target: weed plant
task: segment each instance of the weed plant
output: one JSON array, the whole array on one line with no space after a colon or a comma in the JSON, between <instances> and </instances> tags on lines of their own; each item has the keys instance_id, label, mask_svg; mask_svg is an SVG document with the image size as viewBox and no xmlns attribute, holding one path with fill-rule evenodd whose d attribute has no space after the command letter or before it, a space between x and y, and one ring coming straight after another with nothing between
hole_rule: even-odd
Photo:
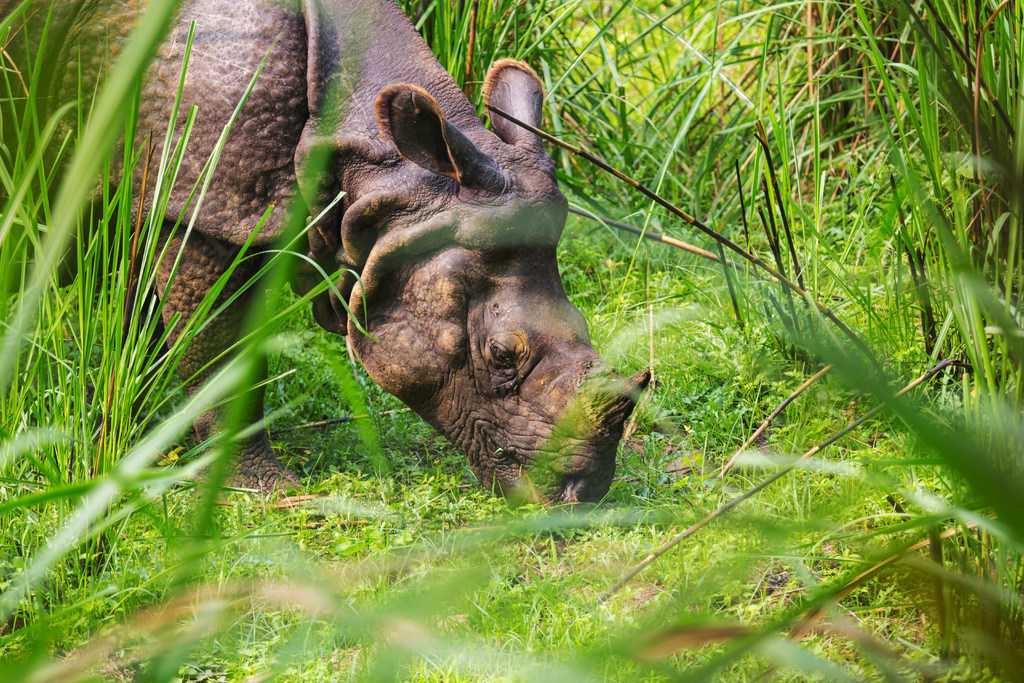
<instances>
[{"instance_id":1,"label":"weed plant","mask_svg":"<svg viewBox=\"0 0 1024 683\"><path fill-rule=\"evenodd\" d=\"M805 287L856 333L860 348L801 299L581 158L550 148L572 207L696 244L731 261L701 259L582 217L572 216L559 249L564 286L588 320L596 348L623 372L650 366L656 379L619 454L619 474L604 505L584 512L510 507L480 491L461 457L348 361L342 344L312 324L305 299L285 291L283 261L302 234L298 224L260 272L270 295L251 317L236 360L189 398L174 371L184 343L227 303L215 292L179 342L168 346L153 278L165 218L184 232L203 197L203 182L184 216L132 215L133 198L145 188L111 181L111 167L142 168L162 198L174 180L183 145L170 139L133 146L139 78L167 28L174 3L150 2L135 36L102 87L59 109L46 97L45 41L27 44L16 35L23 6L0 0L0 642L0 680L242 680L267 676L290 680L618 680L804 678L973 680L1015 678L1024 662L1022 475L1022 145L1020 5L974 0L967 2L630 3L409 0L402 3L443 64L475 102L489 62L504 56L527 60L546 83L545 128L626 172ZM240 424L229 424L218 444L196 443L189 433L193 416L242 392L262 355L269 354L268 421L278 454L322 499L263 500L217 484ZM628 571L683 530L777 471L795 463L793 471L665 552L623 588L601 599ZM789 392L831 362L835 368L794 400L724 477L721 466ZM878 406L885 407L841 440L803 461L794 459ZM956 361L929 383L899 398L895 390L943 359Z\"/></svg>"}]
</instances>

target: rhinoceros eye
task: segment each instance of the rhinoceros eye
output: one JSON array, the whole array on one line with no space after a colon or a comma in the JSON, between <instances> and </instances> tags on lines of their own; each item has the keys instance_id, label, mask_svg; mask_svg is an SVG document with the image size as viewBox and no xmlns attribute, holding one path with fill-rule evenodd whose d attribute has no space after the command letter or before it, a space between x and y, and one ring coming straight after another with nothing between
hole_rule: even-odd
<instances>
[{"instance_id":1,"label":"rhinoceros eye","mask_svg":"<svg viewBox=\"0 0 1024 683\"><path fill-rule=\"evenodd\" d=\"M495 340L491 340L489 344L489 354L491 359L491 363L497 368L502 369L509 369L516 366L516 356L514 351Z\"/></svg>"}]
</instances>

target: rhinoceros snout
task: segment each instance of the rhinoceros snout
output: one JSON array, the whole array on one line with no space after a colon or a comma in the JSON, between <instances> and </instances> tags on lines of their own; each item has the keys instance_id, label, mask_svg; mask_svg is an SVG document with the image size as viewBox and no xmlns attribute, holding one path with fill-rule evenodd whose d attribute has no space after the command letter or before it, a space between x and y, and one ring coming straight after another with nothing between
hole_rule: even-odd
<instances>
[{"instance_id":1,"label":"rhinoceros snout","mask_svg":"<svg viewBox=\"0 0 1024 683\"><path fill-rule=\"evenodd\" d=\"M529 480L540 490L535 497L549 504L569 504L600 501L608 492L615 472L617 446L622 437L626 421L632 413L642 392L649 384L651 376L649 370L643 370L628 378L598 371L584 383L563 419L567 432L566 437L560 442L557 429L548 458L536 463Z\"/></svg>"}]
</instances>

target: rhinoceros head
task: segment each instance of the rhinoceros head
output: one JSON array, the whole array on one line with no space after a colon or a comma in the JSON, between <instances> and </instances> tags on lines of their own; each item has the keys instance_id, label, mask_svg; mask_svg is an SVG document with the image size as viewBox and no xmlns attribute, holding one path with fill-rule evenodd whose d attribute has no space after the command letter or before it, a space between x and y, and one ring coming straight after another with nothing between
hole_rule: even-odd
<instances>
[{"instance_id":1,"label":"rhinoceros head","mask_svg":"<svg viewBox=\"0 0 1024 683\"><path fill-rule=\"evenodd\" d=\"M479 127L472 131L475 141L445 118L440 103L422 87L400 83L382 90L375 105L379 128L401 156L384 180L346 207L340 235L345 258L362 272L348 299L355 320L347 320L353 347L367 371L382 387L405 402L469 456L470 466L485 488L547 502L597 501L607 493L615 468L615 453L625 422L650 375L644 371L628 380L612 374L593 349L584 317L565 296L556 261L556 246L566 220L567 204L556 184L553 164L534 135L501 118L491 121L497 137ZM533 124L540 123L541 83L525 65L505 60L495 65L488 76L484 95L497 107Z\"/></svg>"}]
</instances>

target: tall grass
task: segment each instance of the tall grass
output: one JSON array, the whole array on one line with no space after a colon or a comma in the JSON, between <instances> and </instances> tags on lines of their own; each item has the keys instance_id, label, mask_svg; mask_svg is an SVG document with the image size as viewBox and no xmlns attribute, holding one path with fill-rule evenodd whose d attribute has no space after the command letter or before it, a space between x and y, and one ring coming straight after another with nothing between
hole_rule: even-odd
<instances>
[{"instance_id":1,"label":"tall grass","mask_svg":"<svg viewBox=\"0 0 1024 683\"><path fill-rule=\"evenodd\" d=\"M734 240L765 250L784 274L801 268L816 299L837 301L836 310L868 339L874 352L898 377L943 357L963 359L970 368L923 405L892 405L924 447L945 489L925 506L965 522L979 522L978 512L994 515L999 531L982 532L980 543L955 543L946 565L991 567L981 581L995 592L981 599L957 572L939 576L947 604L942 630L947 648L971 639L988 655L1017 662L1020 645L1017 599L997 587L1020 586L1020 514L1013 500L1021 484L1021 229L1020 76L1019 9L1007 3L854 3L800 3L776 8L690 3L674 7L658 17L637 8L593 7L588 39L567 72L552 80L551 126L639 178ZM749 315L757 316L766 296L768 317L787 330L782 338L837 363L850 386L889 402L888 378L830 343L829 326L785 302L785 293L749 282L743 289ZM650 206L564 157L562 169L596 210L695 240ZM924 532L936 518L926 515L909 522ZM793 240L774 248L791 221ZM758 125L770 132L763 149L757 142ZM650 283L652 265L646 273L625 272Z\"/></svg>"},{"instance_id":2,"label":"tall grass","mask_svg":"<svg viewBox=\"0 0 1024 683\"><path fill-rule=\"evenodd\" d=\"M167 350L158 320L161 292L145 296L161 249L162 210L133 222L133 184L114 185L104 170L119 153L126 168L149 165L148 183L167 193L183 149L161 140L121 150L115 140L133 135L138 78L173 8L154 2L106 86L54 112L39 97L45 76L29 50L26 69L0 71L0 266L3 308L0 368L0 677L66 680L85 671L156 680L269 673L330 680L341 675L383 679L752 677L775 668L795 678L1011 677L1024 656L1020 591L1024 583L1024 521L1015 499L1021 483L1021 145L1019 6L990 3L721 3L403 2L441 61L476 102L488 63L505 55L527 60L546 82L546 128L616 165L804 284L869 342L872 359L853 351L811 310L740 263L726 271L582 220L571 221L560 249L566 288L588 317L596 344L620 366L653 365L660 384L638 417L639 452L624 448L612 505L586 516L508 509L474 491L461 466L416 429L375 420L393 471L325 478L333 497L313 508L287 511L178 485L229 452L184 439L193 415L242 391L259 354L300 341L299 363L322 342L270 333L305 301L288 297L253 323L240 359L188 400L173 369L189 334ZM586 210L710 247L647 201L570 156L552 149L569 202ZM658 559L637 582L599 607L596 598L659 544L764 478L880 401L886 413ZM717 469L781 397L828 361L843 379L795 402L769 431L772 450L718 481ZM323 353L345 390L356 416L391 405L335 355ZM960 370L911 396L896 398L895 388L942 358L957 358ZM72 284L59 288L57 268L68 245L76 268ZM224 306L213 292L193 331ZM0 21L7 49L18 7ZM318 355L304 383L324 384ZM280 284L280 270L260 274Z\"/></svg>"},{"instance_id":3,"label":"tall grass","mask_svg":"<svg viewBox=\"0 0 1024 683\"><path fill-rule=\"evenodd\" d=\"M193 229L191 224L216 165L216 153L194 189L191 213L170 217L165 210L196 112L179 111L181 85L171 119L186 119L181 139L145 140L137 147L118 140L136 141L136 114L141 78L175 15L175 2L152 4L97 94L84 82L77 100L65 105L47 92L54 74L46 69L50 26L45 16L32 18L40 32L18 37L25 5L4 18L3 157L0 265L15 293L3 292L0 424L3 528L5 537L4 587L0 602L3 648L7 652L30 651L62 636L60 616L73 604L89 604L108 593L102 578L118 565L121 538L138 514L152 514L154 505L184 493L178 484L230 456L230 448L197 444L173 455L188 465L175 469L158 468L200 414L234 397L249 385L267 341L269 315L255 320L239 342L235 359L224 364L201 389L185 401L175 367L191 338L238 295L220 297L222 285L248 254L243 250L191 319L171 321L183 329L172 345L160 317L167 290L156 285L156 266L162 261L176 264L181 255L168 252L168 235ZM167 537L183 533L200 538L214 533L200 507L196 525L179 526L165 516L154 525ZM171 577L189 573L195 554L184 551L163 568ZM113 169L122 169L127 178L144 165L148 187L112 181ZM274 256L257 276L281 284L282 259ZM153 192L154 210L145 215L135 210L135 193ZM227 423L221 440L229 445L243 425ZM217 147L218 152L231 128L227 126Z\"/></svg>"}]
</instances>

